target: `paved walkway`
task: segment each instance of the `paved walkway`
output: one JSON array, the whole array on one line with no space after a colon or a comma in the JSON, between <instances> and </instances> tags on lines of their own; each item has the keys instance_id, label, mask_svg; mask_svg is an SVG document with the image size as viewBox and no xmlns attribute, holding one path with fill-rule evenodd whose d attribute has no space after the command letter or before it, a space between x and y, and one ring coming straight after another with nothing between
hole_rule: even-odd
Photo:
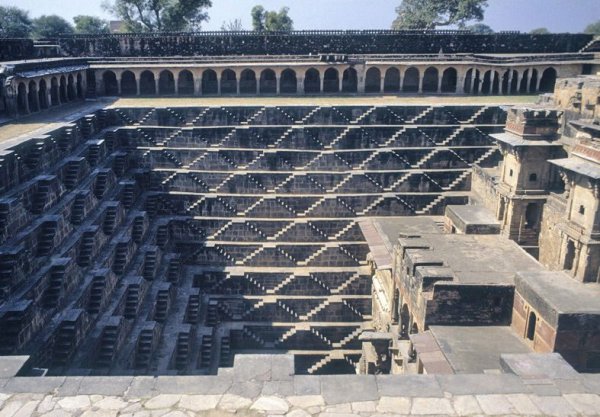
<instances>
[{"instance_id":1,"label":"paved walkway","mask_svg":"<svg viewBox=\"0 0 600 417\"><path fill-rule=\"evenodd\" d=\"M600 375L568 375L549 377L525 378L513 374L378 376L293 376L293 357L285 355L238 355L234 368L224 369L216 376L104 377L53 377L37 378L15 377L0 380L0 417L50 416L54 417L71 416L116 416L141 417L162 416L175 417L205 415L210 416L239 416L284 415L288 417L318 417L445 416L600 416Z\"/></svg>"}]
</instances>

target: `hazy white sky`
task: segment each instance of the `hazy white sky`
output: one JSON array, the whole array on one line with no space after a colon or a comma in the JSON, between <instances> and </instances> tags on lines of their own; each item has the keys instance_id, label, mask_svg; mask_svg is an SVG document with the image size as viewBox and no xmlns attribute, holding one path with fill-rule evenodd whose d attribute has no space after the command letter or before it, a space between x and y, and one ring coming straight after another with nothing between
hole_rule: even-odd
<instances>
[{"instance_id":1,"label":"hazy white sky","mask_svg":"<svg viewBox=\"0 0 600 417\"><path fill-rule=\"evenodd\" d=\"M203 26L204 30L218 30L223 22L237 18L241 18L245 29L251 29L250 10L255 4L261 4L267 9L277 9L288 5L296 29L388 29L395 15L395 7L400 4L401 0L213 0L213 6L209 11L210 21ZM495 30L516 30L527 31L540 27L545 27L554 32L579 32L588 24L600 19L600 0L489 0L485 22ZM69 19L78 14L88 14L111 18L101 8L101 0L0 0L0 4L17 6L28 10L33 18L43 14L57 14Z\"/></svg>"}]
</instances>

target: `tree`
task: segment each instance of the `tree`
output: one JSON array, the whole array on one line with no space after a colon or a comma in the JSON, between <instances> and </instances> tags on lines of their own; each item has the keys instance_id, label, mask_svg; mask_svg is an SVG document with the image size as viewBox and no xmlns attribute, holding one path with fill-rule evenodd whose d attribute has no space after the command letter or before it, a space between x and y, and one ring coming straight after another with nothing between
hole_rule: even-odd
<instances>
[{"instance_id":1,"label":"tree","mask_svg":"<svg viewBox=\"0 0 600 417\"><path fill-rule=\"evenodd\" d=\"M58 15L43 15L33 20L33 33L35 38L48 38L57 37L62 34L71 34L75 31L70 23Z\"/></svg>"},{"instance_id":2,"label":"tree","mask_svg":"<svg viewBox=\"0 0 600 417\"><path fill-rule=\"evenodd\" d=\"M144 31L148 32L171 31L192 31L201 29L201 23L209 19L205 8L212 6L211 0L115 0L114 4L107 2L103 3L103 7L115 16L124 21L128 31Z\"/></svg>"},{"instance_id":3,"label":"tree","mask_svg":"<svg viewBox=\"0 0 600 417\"><path fill-rule=\"evenodd\" d=\"M73 18L75 25L75 33L86 33L91 34L108 33L109 29L107 21L94 16L82 15L78 15Z\"/></svg>"},{"instance_id":4,"label":"tree","mask_svg":"<svg viewBox=\"0 0 600 417\"><path fill-rule=\"evenodd\" d=\"M538 28L534 29L529 32L531 34L550 34L550 32L547 28L543 27Z\"/></svg>"},{"instance_id":5,"label":"tree","mask_svg":"<svg viewBox=\"0 0 600 417\"><path fill-rule=\"evenodd\" d=\"M221 31L234 31L232 32L240 31L244 31L241 19L235 19L227 22L223 21L222 25L221 26Z\"/></svg>"},{"instance_id":6,"label":"tree","mask_svg":"<svg viewBox=\"0 0 600 417\"><path fill-rule=\"evenodd\" d=\"M29 17L27 11L14 7L10 7L0 6L0 37L7 37L26 38L30 36L32 31L32 22Z\"/></svg>"},{"instance_id":7,"label":"tree","mask_svg":"<svg viewBox=\"0 0 600 417\"><path fill-rule=\"evenodd\" d=\"M392 24L392 29L434 29L438 26L456 25L461 28L465 27L466 22L473 20L479 21L483 20L484 10L487 6L487 0L402 0L402 3L395 9L398 15Z\"/></svg>"},{"instance_id":8,"label":"tree","mask_svg":"<svg viewBox=\"0 0 600 417\"><path fill-rule=\"evenodd\" d=\"M589 34L591 34L600 35L600 20L597 21L586 26L585 30L584 28L584 33Z\"/></svg>"},{"instance_id":9,"label":"tree","mask_svg":"<svg viewBox=\"0 0 600 417\"><path fill-rule=\"evenodd\" d=\"M254 31L293 31L293 20L288 16L289 8L287 7L281 8L279 12L275 11L266 11L262 6L258 5L251 10L252 23Z\"/></svg>"},{"instance_id":10,"label":"tree","mask_svg":"<svg viewBox=\"0 0 600 417\"><path fill-rule=\"evenodd\" d=\"M481 23L477 23L466 27L465 29L469 30L474 33L479 34L490 34L494 33L494 30L489 26L485 24Z\"/></svg>"}]
</instances>

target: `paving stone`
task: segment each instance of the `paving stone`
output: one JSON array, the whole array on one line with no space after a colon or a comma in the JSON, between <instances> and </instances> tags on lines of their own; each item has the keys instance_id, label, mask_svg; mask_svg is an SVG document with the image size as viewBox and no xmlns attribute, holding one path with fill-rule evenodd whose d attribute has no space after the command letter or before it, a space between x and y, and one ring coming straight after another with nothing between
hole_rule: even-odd
<instances>
[{"instance_id":1,"label":"paving stone","mask_svg":"<svg viewBox=\"0 0 600 417\"><path fill-rule=\"evenodd\" d=\"M506 396L501 394L488 394L484 395L477 395L476 397L479 404L483 412L487 415L500 415L513 414L515 411L515 409Z\"/></svg>"},{"instance_id":2,"label":"paving stone","mask_svg":"<svg viewBox=\"0 0 600 417\"><path fill-rule=\"evenodd\" d=\"M526 415L539 415L542 413L535 404L531 400L528 395L524 394L506 394L507 399L512 405L516 411L517 414Z\"/></svg>"},{"instance_id":3,"label":"paving stone","mask_svg":"<svg viewBox=\"0 0 600 417\"><path fill-rule=\"evenodd\" d=\"M182 395L178 406L184 409L194 411L203 411L208 410L215 409L220 400L222 396L220 395Z\"/></svg>"},{"instance_id":4,"label":"paving stone","mask_svg":"<svg viewBox=\"0 0 600 417\"><path fill-rule=\"evenodd\" d=\"M55 408L57 403L57 399L55 397L51 395L47 395L39 404L36 411L39 413L46 413L51 411Z\"/></svg>"},{"instance_id":5,"label":"paving stone","mask_svg":"<svg viewBox=\"0 0 600 417\"><path fill-rule=\"evenodd\" d=\"M223 395L218 405L218 408L226 411L235 412L239 410L248 408L252 404L252 400L240 396L227 393Z\"/></svg>"},{"instance_id":6,"label":"paving stone","mask_svg":"<svg viewBox=\"0 0 600 417\"><path fill-rule=\"evenodd\" d=\"M167 394L221 394L227 391L232 386L232 381L231 377L217 376L204 376L199 380L197 376L160 376L156 378L156 383L154 388L157 392Z\"/></svg>"},{"instance_id":7,"label":"paving stone","mask_svg":"<svg viewBox=\"0 0 600 417\"><path fill-rule=\"evenodd\" d=\"M576 411L583 415L593 416L600 415L600 396L595 394L589 394L583 393L581 394L566 394L563 396L570 404Z\"/></svg>"},{"instance_id":8,"label":"paving stone","mask_svg":"<svg viewBox=\"0 0 600 417\"><path fill-rule=\"evenodd\" d=\"M316 406L320 406L325 404L322 396L318 395L303 395L299 396L289 396L285 398L292 406L302 408L306 408Z\"/></svg>"},{"instance_id":9,"label":"paving stone","mask_svg":"<svg viewBox=\"0 0 600 417\"><path fill-rule=\"evenodd\" d=\"M16 377L10 379L3 388L3 392L8 393L45 393L49 394L54 393L58 390L65 381L65 377L45 377L41 378L27 377Z\"/></svg>"},{"instance_id":10,"label":"paving stone","mask_svg":"<svg viewBox=\"0 0 600 417\"><path fill-rule=\"evenodd\" d=\"M65 410L60 409L56 409L56 410L46 412L42 414L39 415L42 417L70 417L74 415L70 412Z\"/></svg>"},{"instance_id":11,"label":"paving stone","mask_svg":"<svg viewBox=\"0 0 600 417\"><path fill-rule=\"evenodd\" d=\"M64 380L61 386L57 389L56 396L73 396L78 394L79 387L84 377L68 377L64 379Z\"/></svg>"},{"instance_id":12,"label":"paving stone","mask_svg":"<svg viewBox=\"0 0 600 417\"><path fill-rule=\"evenodd\" d=\"M81 413L81 417L116 417L119 411L115 410L86 410L82 415Z\"/></svg>"},{"instance_id":13,"label":"paving stone","mask_svg":"<svg viewBox=\"0 0 600 417\"><path fill-rule=\"evenodd\" d=\"M319 376L311 376L299 375L294 377L293 381L294 387L294 395L321 395L321 380Z\"/></svg>"},{"instance_id":14,"label":"paving stone","mask_svg":"<svg viewBox=\"0 0 600 417\"><path fill-rule=\"evenodd\" d=\"M350 413L352 412L352 408L351 403L342 403L340 404L332 405L324 407L323 411L331 413Z\"/></svg>"},{"instance_id":15,"label":"paving stone","mask_svg":"<svg viewBox=\"0 0 600 417\"><path fill-rule=\"evenodd\" d=\"M22 408L21 408L15 413L13 417L31 417L34 413L40 401L36 400L34 401L29 401L24 404Z\"/></svg>"},{"instance_id":16,"label":"paving stone","mask_svg":"<svg viewBox=\"0 0 600 417\"><path fill-rule=\"evenodd\" d=\"M309 417L311 416L307 411L300 409L296 409L286 414L286 417Z\"/></svg>"},{"instance_id":17,"label":"paving stone","mask_svg":"<svg viewBox=\"0 0 600 417\"><path fill-rule=\"evenodd\" d=\"M155 409L168 408L172 407L180 401L181 395L169 394L160 394L148 400L144 403L144 407L148 409Z\"/></svg>"},{"instance_id":18,"label":"paving stone","mask_svg":"<svg viewBox=\"0 0 600 417\"><path fill-rule=\"evenodd\" d=\"M236 382L232 384L227 393L240 396L251 399L257 398L263 390L264 386L264 382L252 381L248 382Z\"/></svg>"},{"instance_id":19,"label":"paving stone","mask_svg":"<svg viewBox=\"0 0 600 417\"><path fill-rule=\"evenodd\" d=\"M120 396L125 393L132 383L134 377L122 377L118 376L104 377L92 377L87 377L82 380L78 392L80 394L92 394L107 395Z\"/></svg>"},{"instance_id":20,"label":"paving stone","mask_svg":"<svg viewBox=\"0 0 600 417\"><path fill-rule=\"evenodd\" d=\"M250 409L275 414L284 414L288 412L289 406L287 402L283 399L278 397L272 396L261 396L253 403Z\"/></svg>"},{"instance_id":21,"label":"paving stone","mask_svg":"<svg viewBox=\"0 0 600 417\"><path fill-rule=\"evenodd\" d=\"M377 375L376 380L380 396L436 397L443 397L443 392L438 381L434 376L426 375Z\"/></svg>"},{"instance_id":22,"label":"paving stone","mask_svg":"<svg viewBox=\"0 0 600 417\"><path fill-rule=\"evenodd\" d=\"M490 374L470 375L454 374L452 375L437 375L436 377L443 391L456 395L473 395L519 393L527 392L522 380L517 375L502 374L498 375Z\"/></svg>"},{"instance_id":23,"label":"paving stone","mask_svg":"<svg viewBox=\"0 0 600 417\"><path fill-rule=\"evenodd\" d=\"M335 413L323 412L319 414L319 417L360 417L360 415L359 414L349 413Z\"/></svg>"},{"instance_id":24,"label":"paving stone","mask_svg":"<svg viewBox=\"0 0 600 417\"><path fill-rule=\"evenodd\" d=\"M544 415L551 416L561 417L568 416L573 416L578 415L576 411L569 403L566 399L560 396L546 396L542 397L534 395L530 395L530 398L539 409L541 410Z\"/></svg>"},{"instance_id":25,"label":"paving stone","mask_svg":"<svg viewBox=\"0 0 600 417\"><path fill-rule=\"evenodd\" d=\"M155 395L156 378L152 377L136 377L132 380L131 384L125 393L125 398L139 398L150 397Z\"/></svg>"},{"instance_id":26,"label":"paving stone","mask_svg":"<svg viewBox=\"0 0 600 417\"><path fill-rule=\"evenodd\" d=\"M4 406L0 412L0 417L12 417L25 403L25 401L12 400L7 402L6 402Z\"/></svg>"},{"instance_id":27,"label":"paving stone","mask_svg":"<svg viewBox=\"0 0 600 417\"><path fill-rule=\"evenodd\" d=\"M380 413L408 414L411 409L411 399L404 397L385 397L381 397L375 410Z\"/></svg>"},{"instance_id":28,"label":"paving stone","mask_svg":"<svg viewBox=\"0 0 600 417\"><path fill-rule=\"evenodd\" d=\"M104 398L97 402L94 402L94 407L105 410L119 410L123 409L128 406L127 402L118 397L113 396L109 396Z\"/></svg>"},{"instance_id":29,"label":"paving stone","mask_svg":"<svg viewBox=\"0 0 600 417\"><path fill-rule=\"evenodd\" d=\"M454 411L451 405L449 400L444 398L414 398L412 401L411 415L454 415Z\"/></svg>"},{"instance_id":30,"label":"paving stone","mask_svg":"<svg viewBox=\"0 0 600 417\"><path fill-rule=\"evenodd\" d=\"M59 400L58 405L62 408L67 410L71 410L84 409L90 407L91 403L89 396L85 395L78 395L76 396L66 397Z\"/></svg>"},{"instance_id":31,"label":"paving stone","mask_svg":"<svg viewBox=\"0 0 600 417\"><path fill-rule=\"evenodd\" d=\"M466 416L480 414L482 413L481 407L479 405L475 396L469 395L461 395L459 396L453 396L451 399L453 407L457 415L462 416Z\"/></svg>"},{"instance_id":32,"label":"paving stone","mask_svg":"<svg viewBox=\"0 0 600 417\"><path fill-rule=\"evenodd\" d=\"M353 401L365 401L376 400L380 397L377 388L377 384L374 376L360 375L338 375L334 376L321 376L321 391L326 404L335 404Z\"/></svg>"},{"instance_id":33,"label":"paving stone","mask_svg":"<svg viewBox=\"0 0 600 417\"><path fill-rule=\"evenodd\" d=\"M284 380L285 381L267 381L263 383L263 388L260 394L263 395L277 395L286 397L294 394L294 385L292 381L288 381Z\"/></svg>"},{"instance_id":34,"label":"paving stone","mask_svg":"<svg viewBox=\"0 0 600 417\"><path fill-rule=\"evenodd\" d=\"M351 407L353 412L360 412L358 413L367 412L375 412L378 404L376 401L364 401L362 402L355 402L351 403Z\"/></svg>"}]
</instances>

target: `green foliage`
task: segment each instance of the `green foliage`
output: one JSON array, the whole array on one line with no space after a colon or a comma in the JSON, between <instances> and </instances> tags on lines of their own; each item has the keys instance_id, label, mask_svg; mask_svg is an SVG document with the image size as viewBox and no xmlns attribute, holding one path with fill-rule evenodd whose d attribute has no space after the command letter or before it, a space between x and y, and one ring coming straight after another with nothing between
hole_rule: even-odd
<instances>
[{"instance_id":1,"label":"green foliage","mask_svg":"<svg viewBox=\"0 0 600 417\"><path fill-rule=\"evenodd\" d=\"M252 23L254 31L293 31L293 20L288 16L289 8L284 6L279 12L275 11L266 11L262 6L258 5L251 10Z\"/></svg>"},{"instance_id":2,"label":"green foliage","mask_svg":"<svg viewBox=\"0 0 600 417\"><path fill-rule=\"evenodd\" d=\"M223 21L223 22L221 26L221 31L231 31L235 32L244 30L241 19L235 19L227 22Z\"/></svg>"},{"instance_id":3,"label":"green foliage","mask_svg":"<svg viewBox=\"0 0 600 417\"><path fill-rule=\"evenodd\" d=\"M56 37L62 34L72 34L74 30L73 26L68 21L57 15L43 15L33 20L33 33L35 38L49 38Z\"/></svg>"},{"instance_id":4,"label":"green foliage","mask_svg":"<svg viewBox=\"0 0 600 417\"><path fill-rule=\"evenodd\" d=\"M547 28L543 27L538 28L534 29L529 32L531 34L550 34L550 32Z\"/></svg>"},{"instance_id":5,"label":"green foliage","mask_svg":"<svg viewBox=\"0 0 600 417\"><path fill-rule=\"evenodd\" d=\"M466 27L465 29L469 30L474 33L479 34L490 34L494 33L494 30L489 26L485 24L481 23L477 23Z\"/></svg>"},{"instance_id":6,"label":"green foliage","mask_svg":"<svg viewBox=\"0 0 600 417\"><path fill-rule=\"evenodd\" d=\"M600 35L600 20L597 21L586 26L585 30L584 28L584 33L589 34L591 34Z\"/></svg>"},{"instance_id":7,"label":"green foliage","mask_svg":"<svg viewBox=\"0 0 600 417\"><path fill-rule=\"evenodd\" d=\"M114 3L106 2L102 6L115 16L124 21L128 31L137 31L151 32L170 31L174 32L181 31L193 31L201 29L201 23L209 19L206 9L212 5L211 0L115 0Z\"/></svg>"},{"instance_id":8,"label":"green foliage","mask_svg":"<svg viewBox=\"0 0 600 417\"><path fill-rule=\"evenodd\" d=\"M398 15L392 24L392 29L434 29L438 26L458 25L461 29L465 26L466 22L474 20L479 21L483 20L484 10L487 6L487 0L402 0L402 3L395 9Z\"/></svg>"},{"instance_id":9,"label":"green foliage","mask_svg":"<svg viewBox=\"0 0 600 417\"><path fill-rule=\"evenodd\" d=\"M73 18L75 25L75 33L86 33L91 34L108 33L109 31L108 22L104 20L94 16L82 15L78 15Z\"/></svg>"},{"instance_id":10,"label":"green foliage","mask_svg":"<svg viewBox=\"0 0 600 417\"><path fill-rule=\"evenodd\" d=\"M14 7L10 7L0 6L0 37L7 37L26 38L30 36L33 28L31 19L29 17L27 11Z\"/></svg>"}]
</instances>

